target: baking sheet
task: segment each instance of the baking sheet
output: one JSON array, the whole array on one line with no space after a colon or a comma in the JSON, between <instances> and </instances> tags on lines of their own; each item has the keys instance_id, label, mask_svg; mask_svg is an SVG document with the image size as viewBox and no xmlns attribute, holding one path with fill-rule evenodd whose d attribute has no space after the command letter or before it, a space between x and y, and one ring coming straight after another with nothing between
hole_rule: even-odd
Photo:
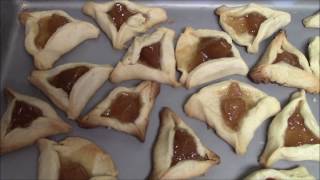
<instances>
[{"instance_id":1,"label":"baking sheet","mask_svg":"<svg viewBox=\"0 0 320 180\"><path fill-rule=\"evenodd\" d=\"M267 127L271 120L266 121L258 128L254 137L248 148L248 152L243 156L239 156L234 153L232 148L203 123L185 115L182 108L188 97L206 85L228 79L236 79L251 84L256 87L279 99L282 105L286 104L291 93L297 89L284 87L273 84L253 84L247 77L235 76L231 76L188 90L181 88L175 89L165 85L161 85L161 91L150 116L150 121L145 143L141 143L134 137L111 129L99 128L87 130L79 128L74 122L67 120L65 115L60 110L56 109L60 116L73 126L73 130L68 136L78 136L90 139L109 153L117 166L119 173L119 179L145 179L151 170L152 146L156 136L159 125L159 112L164 105L173 109L197 134L204 144L219 155L221 159L221 164L209 169L205 176L196 179L241 179L255 170L259 169L258 158L262 152L265 144ZM1 116L4 112L6 107L2 92L5 85L20 92L50 101L37 89L28 82L27 78L33 68L32 58L24 49L24 27L19 24L15 16L18 10L23 6L28 9L33 10L62 9L67 11L71 16L97 24L89 17L84 15L80 10L83 4L81 1L9 1L4 0L1 4L2 8L1 19L2 23L1 30L1 48L3 52L1 56ZM195 28L206 28L220 30L217 17L213 14L213 10L224 3L231 6L249 3L245 1L182 1L143 1L139 3L166 8L170 22L162 25L176 30L176 39L185 26L191 26ZM290 42L307 55L307 46L309 39L319 34L318 29L307 29L303 27L301 20L315 12L319 7L319 1L259 1L259 3L265 4L270 7L287 11L292 15L292 21L285 29ZM88 40L61 58L56 65L72 62L89 62L101 64L107 63L114 65L119 61L125 52L112 49L110 42L102 32L98 39ZM0 179L36 179L38 151L37 147L33 145L15 152L10 153L0 157ZM131 86L136 84L140 81L129 81L121 84L112 84L108 82L100 89L86 107L82 114L86 113L108 94L112 89L120 85ZM318 179L320 178L319 163L308 161L296 162L280 161L272 167L279 168L290 168L300 165L304 166ZM243 58L250 67L254 65L272 39L272 37L262 43L258 54L247 54L244 47L237 46ZM312 111L319 123L319 95L306 94ZM55 140L63 139L67 135L53 136Z\"/></svg>"}]
</instances>

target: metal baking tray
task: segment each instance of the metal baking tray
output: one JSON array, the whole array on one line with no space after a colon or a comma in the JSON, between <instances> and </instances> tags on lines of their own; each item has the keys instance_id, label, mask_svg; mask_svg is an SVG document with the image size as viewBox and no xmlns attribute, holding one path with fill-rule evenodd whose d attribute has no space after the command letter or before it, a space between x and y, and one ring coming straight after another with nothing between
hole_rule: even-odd
<instances>
[{"instance_id":1,"label":"metal baking tray","mask_svg":"<svg viewBox=\"0 0 320 180\"><path fill-rule=\"evenodd\" d=\"M261 168L257 160L263 150L266 140L267 127L271 120L266 121L258 128L254 137L248 148L248 152L242 156L236 155L231 147L203 123L199 121L186 116L182 108L188 97L206 85L229 79L236 79L250 84L279 99L282 105L286 104L291 93L298 90L294 88L289 88L272 84L254 84L247 77L237 76L231 76L211 82L202 86L188 90L181 88L172 88L165 85L161 85L161 90L151 114L145 142L141 143L135 137L110 129L103 128L89 129L81 129L72 121L67 119L64 113L56 109L60 116L74 128L70 134L51 137L57 141L67 136L78 136L88 138L110 153L119 171L119 179L145 179L150 173L152 166L152 148L159 126L159 112L162 107L167 106L173 109L196 133L202 141L206 145L220 156L221 164L210 169L205 175L196 179L241 179L253 171ZM24 48L25 31L23 26L19 24L16 16L22 8L33 10L62 9L68 12L71 16L97 24L92 19L81 12L83 1L65 1L59 0L43 1L1 0L1 109L1 115L5 110L6 106L3 94L3 88L7 86L23 93L44 99L51 103L42 93L28 82L27 78L33 68L33 62L31 57ZM250 3L247 1L199 1L169 0L165 1L138 1L143 4L161 7L167 10L169 22L161 25L174 29L177 37L187 25L196 28L206 28L220 30L217 16L213 15L213 10L223 4L232 6ZM310 38L320 34L318 29L308 29L303 27L302 22L303 18L310 15L319 9L319 1L315 0L307 1L280 1L256 1L267 6L286 11L292 15L292 22L285 28L289 40L299 49L307 55L307 46ZM114 65L121 59L125 51L114 50L105 34L101 33L98 39L88 40L61 58L56 65L71 62L89 62L101 64L107 63ZM1 168L0 179L10 180L17 179L37 179L37 160L39 155L37 147L33 145L0 157ZM131 86L136 84L140 81L130 81L119 84L112 84L108 82L100 89L86 107L82 114L86 113L100 101L114 88L120 85ZM290 168L300 165L304 166L318 179L320 178L319 163L309 161L295 162L281 161L272 166L276 168ZM255 64L273 37L271 37L262 43L258 54L248 54L243 47L237 46L243 58L250 67ZM317 120L319 120L319 95L307 94L308 102Z\"/></svg>"}]
</instances>

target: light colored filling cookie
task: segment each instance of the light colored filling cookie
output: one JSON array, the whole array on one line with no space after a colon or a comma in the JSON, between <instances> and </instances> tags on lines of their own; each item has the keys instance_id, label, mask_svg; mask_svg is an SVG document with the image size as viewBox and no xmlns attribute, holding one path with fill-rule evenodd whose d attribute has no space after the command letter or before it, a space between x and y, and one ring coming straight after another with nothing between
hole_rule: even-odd
<instances>
[{"instance_id":1,"label":"light colored filling cookie","mask_svg":"<svg viewBox=\"0 0 320 180\"><path fill-rule=\"evenodd\" d=\"M249 35L256 36L259 30L260 26L267 18L259 13L257 12L253 12L249 13L239 17L235 17L231 16L227 17L226 22L229 26L230 26L235 30L237 34L241 34L248 33Z\"/></svg>"},{"instance_id":2,"label":"light colored filling cookie","mask_svg":"<svg viewBox=\"0 0 320 180\"><path fill-rule=\"evenodd\" d=\"M320 139L313 134L305 125L304 123L304 119L300 113L299 110L300 108L298 107L293 114L289 117L288 122L288 124L285 135L285 146L288 147L293 147L300 146L306 144L318 144L320 143Z\"/></svg>"},{"instance_id":3,"label":"light colored filling cookie","mask_svg":"<svg viewBox=\"0 0 320 180\"><path fill-rule=\"evenodd\" d=\"M229 85L227 94L222 97L221 100L220 106L222 115L226 125L232 129L236 131L239 129L239 123L244 116L252 105L252 102L251 102L249 97L242 91L238 83L233 82Z\"/></svg>"}]
</instances>

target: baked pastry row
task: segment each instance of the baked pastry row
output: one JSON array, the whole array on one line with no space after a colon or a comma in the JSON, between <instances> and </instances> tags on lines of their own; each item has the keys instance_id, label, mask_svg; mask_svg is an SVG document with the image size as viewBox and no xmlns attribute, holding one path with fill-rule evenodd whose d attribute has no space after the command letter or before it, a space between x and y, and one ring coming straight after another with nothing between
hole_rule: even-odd
<instances>
[{"instance_id":1,"label":"baked pastry row","mask_svg":"<svg viewBox=\"0 0 320 180\"><path fill-rule=\"evenodd\" d=\"M19 149L32 144L38 139L62 133L68 133L72 128L67 124L58 116L53 108L48 104L40 99L20 94L10 89L5 90L8 100L8 107L1 120L1 133L0 154L2 154ZM81 118L75 118L75 119L81 127L90 128L101 126L111 127L117 130L131 134L144 141L149 120L149 116L156 98L160 91L160 85L154 82L148 81L144 81L134 88L118 87L113 90L104 100L87 115ZM67 72L62 71L57 75L38 79L34 79L33 83L41 89L58 107L62 103L66 102L66 106L61 108L68 114L71 112L78 112L77 117L91 96L96 90L97 86L89 89L86 82L89 77L81 77L80 82L76 82L73 87L67 82L68 78L62 76L64 79L58 81L57 76L65 75L71 71ZM89 64L72 64L74 71L81 72L79 69L91 68L98 73L98 77L92 76L98 80L100 75L104 78L105 74L99 74L99 69ZM65 90L71 86L72 88L73 99ZM59 89L53 85L68 85ZM88 81L93 81L90 77Z\"/></svg>"},{"instance_id":2,"label":"baked pastry row","mask_svg":"<svg viewBox=\"0 0 320 180\"><path fill-rule=\"evenodd\" d=\"M122 61L113 69L110 65L100 65L85 63L73 63L61 65L49 70L45 70L33 71L29 79L36 86L40 89L61 109L66 112L70 119L77 119L81 111L88 101L109 77L112 82L119 82L130 79L142 79L171 84L175 86L179 84L175 79L175 62L173 50L173 31L165 28L162 28L150 35L147 35L137 38ZM247 66L241 58L238 51L233 47L231 40L225 33L212 30L194 30L188 27L185 32L179 39L176 51L177 56L178 68L183 73L180 82L190 87L227 75L234 74L246 74L248 70ZM287 86L303 88L310 92L318 93L319 91L319 57L318 48L319 50L319 42L317 37L309 45L310 55L310 64L303 54L290 44L287 40L284 32L280 32L271 43L261 61L249 74L255 82L276 82ZM211 43L217 45L213 51L217 51L221 52L217 46L225 47L229 46L230 49L224 49L226 57L205 61L199 64L197 59L207 51L205 47L192 58L191 57L193 47L195 43L202 44L202 40L207 45ZM160 62L154 62L147 55L157 58ZM164 51L169 53L164 55ZM228 54L232 56L228 58Z\"/></svg>"},{"instance_id":3,"label":"baked pastry row","mask_svg":"<svg viewBox=\"0 0 320 180\"><path fill-rule=\"evenodd\" d=\"M60 10L47 10L49 11L22 12L19 17L21 24L25 25L25 35L26 33L25 44L26 50L33 56L35 67L42 70L52 68L54 63L64 54L71 50L84 41L88 39L97 38L100 32L99 29L90 23L80 20L74 18L64 11ZM112 41L115 48L119 49L123 49L126 43L139 33L145 32L153 26L166 20L167 18L166 12L160 8L152 8L141 5L125 0L117 0L100 4L92 2L87 2L83 7L83 12L95 18L102 29L109 37Z\"/></svg>"},{"instance_id":4,"label":"baked pastry row","mask_svg":"<svg viewBox=\"0 0 320 180\"><path fill-rule=\"evenodd\" d=\"M248 67L233 44L232 39L239 44L247 45L250 52L256 52L260 42L290 22L290 14L274 10L252 3L246 6L230 8L223 6L217 9L216 13L220 16L220 24L230 35L220 31L201 29L197 30L187 27L179 39L174 53L174 31L166 28L160 28L152 34L148 34L135 38L123 59L118 63L110 76L111 82L119 82L132 79L150 80L175 86L183 85L189 88L233 74L246 75L248 71ZM26 25L26 38L25 43L27 51L34 56L36 68L45 69L51 68L54 62L62 55L86 39L97 37L100 31L89 23L74 19L63 11L54 10L50 11L28 12L21 13L20 18L21 22ZM300 51L292 46L287 40L282 31L272 42L257 67L253 69L250 75L255 82L275 82L288 86L302 88L312 93L319 93L320 86L318 73L319 65L314 62L318 46L313 45L310 51L310 66L308 61ZM125 42L154 25L167 19L164 9L157 8L150 8L127 1L122 0L103 3L88 2L83 6L83 11L96 19L98 23L113 41L115 47L122 48ZM179 82L176 81L176 61L178 70L182 72ZM294 72L295 77L287 76ZM68 42L64 41L68 35ZM315 72L313 74L310 68Z\"/></svg>"},{"instance_id":5,"label":"baked pastry row","mask_svg":"<svg viewBox=\"0 0 320 180\"><path fill-rule=\"evenodd\" d=\"M51 11L23 12L20 15L20 22L26 26L26 36L25 45L28 52L34 56L35 66L39 69L49 69L59 57L69 51L82 42L87 39L96 38L99 34L99 29L89 23L73 18L65 12L60 10L49 10ZM126 48L126 43L138 34L145 32L153 26L167 20L167 15L165 9L148 7L125 0L114 0L114 1L102 3L86 2L83 7L83 12L96 20L98 24L111 40L115 49L120 49ZM232 38L235 42L248 48L248 52L257 53L259 49L260 42L269 37L274 33L288 24L291 20L290 14L283 11L275 10L253 3L244 6L232 7L222 6L216 9L216 14L220 17L219 21L222 27ZM319 27L319 13L318 13L303 20L306 27ZM67 36L69 41L64 41Z\"/></svg>"},{"instance_id":6,"label":"baked pastry row","mask_svg":"<svg viewBox=\"0 0 320 180\"><path fill-rule=\"evenodd\" d=\"M306 160L314 160L319 161L320 141L319 127L307 104L304 91L293 94L292 99L286 107L279 113L280 109L279 102L275 99L247 84L232 80L215 84L204 88L196 94L190 97L185 106L186 115L205 121L208 125L216 130L218 134L235 148L238 154L244 154L256 130L264 120L278 113L272 122L269 129L267 146L260 160L263 165L269 167L275 162L282 159L295 161ZM154 153L154 168L150 178L154 179L189 178L203 174L212 166L219 163L219 157L203 145L191 129L173 112L168 108L164 108L160 114L161 123L158 138L155 144ZM10 98L9 106L2 120L1 127L1 141L0 146L1 154L21 148L34 143L37 139L69 131L70 127L61 120L50 106L41 100L20 94L8 89L7 93ZM107 98L103 101L91 112L78 122L85 127L107 126L136 136L143 141L148 121L148 115L153 105L155 98L159 92L159 85L153 82L145 81L134 89L119 87L113 90ZM104 168L113 169L112 160L107 158L105 162L97 162L87 163L93 160L92 156L86 157L76 153L87 153L82 151L97 148L84 148L91 143L70 138L70 146L68 140L59 144L46 140L40 140L40 147L41 151L39 177L44 177L49 175L54 179L58 176L70 177L69 171L77 171L73 175L80 173L85 177L104 176L115 177L116 171L102 173ZM90 166L86 164L101 163L101 165Z\"/></svg>"},{"instance_id":7,"label":"baked pastry row","mask_svg":"<svg viewBox=\"0 0 320 180\"><path fill-rule=\"evenodd\" d=\"M166 28L160 28L155 32L151 34L136 38L132 44L124 57L116 66L114 70L111 74L110 80L117 83L127 80L135 79L150 80L175 86L183 85L188 88L194 87L227 76L236 74L241 75L247 75L248 71L248 67L233 44L231 39L226 33L219 31L203 29L195 30L188 26L178 40L174 55L173 42L174 32ZM319 42L317 38L312 41L309 46L309 51L310 61L296 48L288 41L285 32L281 31L272 41L258 64L253 68L249 74L253 81L257 83L265 83L274 82L286 86L300 88L312 93L320 93L319 66ZM175 79L175 62L176 60L178 70L183 72L178 83Z\"/></svg>"},{"instance_id":8,"label":"baked pastry row","mask_svg":"<svg viewBox=\"0 0 320 180\"><path fill-rule=\"evenodd\" d=\"M79 118L81 112L91 98L95 93L109 78L110 73L113 68L109 65L100 65L85 63L71 63L62 65L50 70L44 71L33 71L29 79L31 83L40 89L55 105L66 113L69 119L76 120L82 127L89 128L100 126L105 126L129 133L144 141L146 129L148 122L148 116L151 111L156 98L160 91L160 86L157 82L145 81L141 83L135 88L117 87L98 105L87 115L83 118Z\"/></svg>"},{"instance_id":9,"label":"baked pastry row","mask_svg":"<svg viewBox=\"0 0 320 180\"><path fill-rule=\"evenodd\" d=\"M173 111L168 108L163 108L160 114L160 125L156 142L155 142L153 154L153 168L151 174L150 179L185 179L190 178L204 174L210 167L219 164L220 160L219 156L204 146L191 128L186 125ZM115 179L118 173L114 163L109 154L101 149L93 143L85 139L74 137L69 137L60 142L56 142L45 139L38 140L39 150L40 150L38 174L38 179ZM289 178L300 179L315 179L305 168L300 167L290 170L283 170L265 169L254 172L244 179L285 179ZM318 149L312 152L305 147L301 150L297 151L292 150L290 157L292 160L300 160L303 153L305 157L317 154ZM283 125L279 124L279 120L274 120L272 124L270 128L272 130L282 129ZM283 112L279 113L276 118L285 116L287 110L283 110ZM269 131L269 138L274 135L278 140L282 137L273 133L271 136ZM305 112L307 113L304 117L309 118L311 112ZM281 154L286 156L289 152L283 152ZM300 94L295 94L292 98L296 98ZM301 155L292 155L293 152ZM308 123L310 119L306 119L306 124ZM290 143L295 142L290 139ZM286 121L284 118L280 121ZM266 152L268 151L268 143ZM295 157L299 159L293 159Z\"/></svg>"},{"instance_id":10,"label":"baked pastry row","mask_svg":"<svg viewBox=\"0 0 320 180\"><path fill-rule=\"evenodd\" d=\"M244 154L256 130L264 120L274 115L280 111L280 105L277 99L269 96L263 92L247 84L237 81L229 80L206 87L189 98L184 108L188 115L201 120L207 122L209 126L216 129L218 134L234 147L238 154ZM75 119L82 127L91 128L99 126L105 126L114 128L131 134L143 141L148 123L148 117L157 96L160 90L160 85L154 82L146 81L140 84L135 88L130 88L120 87L116 88L99 104L87 115L82 118L78 118L79 112ZM78 105L76 107L68 105L62 109L68 114L71 109L71 113L80 106L79 113L81 111L97 87L84 91L88 94L78 93L79 89L73 89L78 86L85 90L84 85L79 85L78 82L67 82L68 78L67 73L73 77L79 78L80 84L89 78L80 76L83 70L89 71L91 66L82 63L75 65L70 69L59 72L49 77L33 77L33 83L39 87L47 87L42 89L56 105L57 102L67 102L73 99L69 97L68 92L75 93L74 104ZM11 125L18 122L15 126L19 127L19 117L23 127L28 127L36 119L43 116L42 107L35 107L21 102L15 105L16 101L10 101L8 109L3 117L4 119L2 127L4 130L2 135L3 139L9 131ZM300 97L300 101L304 101L305 110L309 108L305 102L304 91L302 91ZM21 119L25 117L23 113L29 113L28 120ZM310 110L308 110L308 119L313 117ZM21 97L11 95L14 93L9 93L11 97ZM72 70L78 74L72 75ZM54 89L57 89L55 93L52 93ZM15 115L16 112L21 114ZM59 98L67 98L62 100Z\"/></svg>"}]
</instances>

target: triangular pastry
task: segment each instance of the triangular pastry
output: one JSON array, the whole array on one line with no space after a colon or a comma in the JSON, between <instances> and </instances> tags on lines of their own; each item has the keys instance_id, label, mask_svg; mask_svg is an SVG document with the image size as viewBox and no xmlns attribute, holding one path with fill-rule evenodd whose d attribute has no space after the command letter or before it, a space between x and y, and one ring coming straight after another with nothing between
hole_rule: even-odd
<instances>
[{"instance_id":1,"label":"triangular pastry","mask_svg":"<svg viewBox=\"0 0 320 180\"><path fill-rule=\"evenodd\" d=\"M20 15L20 22L26 26L26 32L25 45L26 49L34 58L34 63L37 69L50 69L53 65L61 56L74 48L82 42L88 39L97 38L99 34L99 29L93 25L87 22L76 19L72 17L64 11L60 10L52 10L48 11L22 12Z\"/></svg>"},{"instance_id":2,"label":"triangular pastry","mask_svg":"<svg viewBox=\"0 0 320 180\"><path fill-rule=\"evenodd\" d=\"M125 48L125 44L135 36L140 33L145 32L153 26L167 20L167 15L165 10L160 8L155 8L149 7L125 0L115 0L110 2L100 3L90 2L86 2L83 8L83 12L88 15L95 19L104 32L106 33L111 40L114 48L119 49Z\"/></svg>"},{"instance_id":3,"label":"triangular pastry","mask_svg":"<svg viewBox=\"0 0 320 180\"><path fill-rule=\"evenodd\" d=\"M320 131L319 126L310 109L306 100L305 93L303 90L293 94L290 101L274 119L269 127L268 134L268 141L265 149L260 159L260 161L264 166L269 167L274 163L279 160L287 160L296 161L309 160L320 161Z\"/></svg>"},{"instance_id":4,"label":"triangular pastry","mask_svg":"<svg viewBox=\"0 0 320 180\"><path fill-rule=\"evenodd\" d=\"M121 87L116 88L99 104L88 114L84 117L78 121L81 127L94 128L92 127L103 126L110 127L120 131L122 131L137 137L139 140L144 141L147 127L149 120L149 115L152 109L156 99L160 91L160 85L157 83L149 81L144 81L136 87L131 88Z\"/></svg>"},{"instance_id":5,"label":"triangular pastry","mask_svg":"<svg viewBox=\"0 0 320 180\"><path fill-rule=\"evenodd\" d=\"M47 103L37 98L21 94L14 91L10 89L4 89L5 92L8 99L8 107L1 119L1 133L0 150L0 154L8 153L8 152L16 150L35 143L38 139L62 133L66 133L70 131L71 127L62 120L60 118L52 107Z\"/></svg>"},{"instance_id":6,"label":"triangular pastry","mask_svg":"<svg viewBox=\"0 0 320 180\"><path fill-rule=\"evenodd\" d=\"M242 75L246 75L248 71L248 67L241 57L239 52L232 42L232 40L229 35L224 32L215 30L201 29L195 30L188 26L180 37L177 43L176 54L178 70L182 72L182 75L179 81L188 88L189 88L214 80L230 75L237 74Z\"/></svg>"},{"instance_id":7,"label":"triangular pastry","mask_svg":"<svg viewBox=\"0 0 320 180\"><path fill-rule=\"evenodd\" d=\"M99 147L93 143L88 140L82 138L76 137L69 137L59 142L52 141L47 139L40 139L38 142L40 152L38 170L38 179L41 180L95 180L99 179L108 180L115 180L118 173L115 165L110 155Z\"/></svg>"},{"instance_id":8,"label":"triangular pastry","mask_svg":"<svg viewBox=\"0 0 320 180\"><path fill-rule=\"evenodd\" d=\"M114 69L110 77L110 81L117 83L127 80L137 79L146 80L150 80L174 86L178 86L178 82L176 80L176 62L174 52L174 46L173 42L175 33L173 30L165 28L160 28L152 34L147 34L140 37L136 37L134 41L131 45L123 59L117 65Z\"/></svg>"},{"instance_id":9,"label":"triangular pastry","mask_svg":"<svg viewBox=\"0 0 320 180\"><path fill-rule=\"evenodd\" d=\"M185 124L182 119L175 114L171 109L164 107L160 113L160 127L159 127L157 139L155 143L153 155L153 168L150 179L190 179L196 176L204 175L208 170L211 166L216 165L220 163L220 157L213 152L205 147L197 136L192 129Z\"/></svg>"},{"instance_id":10,"label":"triangular pastry","mask_svg":"<svg viewBox=\"0 0 320 180\"><path fill-rule=\"evenodd\" d=\"M303 19L303 23L306 28L320 28L320 11L316 13L315 14L310 16Z\"/></svg>"},{"instance_id":11,"label":"triangular pastry","mask_svg":"<svg viewBox=\"0 0 320 180\"><path fill-rule=\"evenodd\" d=\"M269 37L283 27L289 24L291 20L291 17L289 13L282 11L274 10L254 3L250 3L250 4L242 6L236 7L228 7L224 5L220 7L216 10L216 14L220 16L219 22L222 27L232 38L235 42L239 44L247 47L247 51L251 53L258 53L260 43L264 40Z\"/></svg>"},{"instance_id":12,"label":"triangular pastry","mask_svg":"<svg viewBox=\"0 0 320 180\"><path fill-rule=\"evenodd\" d=\"M287 40L285 32L281 31L272 41L258 64L251 70L250 75L254 82L259 83L266 83L275 82L282 85L290 87L295 87L304 89L309 92L314 93L319 93L320 89L320 83L318 78L313 74L308 61L304 55Z\"/></svg>"},{"instance_id":13,"label":"triangular pastry","mask_svg":"<svg viewBox=\"0 0 320 180\"><path fill-rule=\"evenodd\" d=\"M254 172L245 178L243 179L246 180L315 180L315 177L314 177L310 174L306 168L301 166L302 167L297 167L292 169L286 170L266 169L258 170Z\"/></svg>"},{"instance_id":14,"label":"triangular pastry","mask_svg":"<svg viewBox=\"0 0 320 180\"><path fill-rule=\"evenodd\" d=\"M276 98L270 96L250 85L234 80L229 80L205 87L195 94L191 96L185 105L184 109L187 115L205 122L218 133L217 134L234 147L237 154L243 154L247 151L247 147L253 137L256 130L265 120L274 115L280 110L280 104Z\"/></svg>"},{"instance_id":15,"label":"triangular pastry","mask_svg":"<svg viewBox=\"0 0 320 180\"><path fill-rule=\"evenodd\" d=\"M31 82L33 84L45 93L52 101L59 108L67 113L68 118L73 119L73 120L77 118L89 100L108 78L112 68L110 65L101 65L85 63L70 63L58 66L50 70L37 71L33 71L29 79Z\"/></svg>"},{"instance_id":16,"label":"triangular pastry","mask_svg":"<svg viewBox=\"0 0 320 180\"><path fill-rule=\"evenodd\" d=\"M319 80L320 78L320 36L315 36L317 37L313 38L308 47L309 57L310 63L310 67L316 77L317 76Z\"/></svg>"}]
</instances>

